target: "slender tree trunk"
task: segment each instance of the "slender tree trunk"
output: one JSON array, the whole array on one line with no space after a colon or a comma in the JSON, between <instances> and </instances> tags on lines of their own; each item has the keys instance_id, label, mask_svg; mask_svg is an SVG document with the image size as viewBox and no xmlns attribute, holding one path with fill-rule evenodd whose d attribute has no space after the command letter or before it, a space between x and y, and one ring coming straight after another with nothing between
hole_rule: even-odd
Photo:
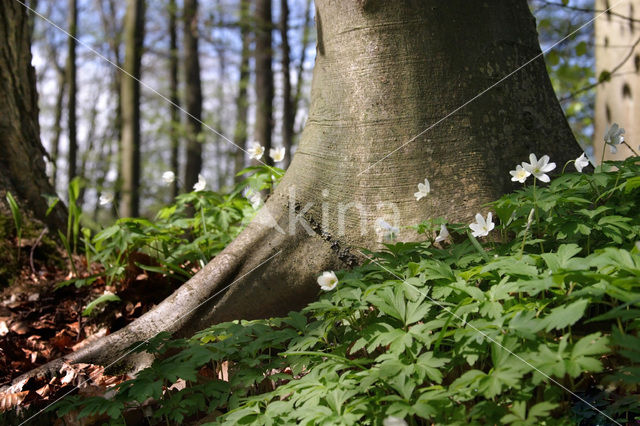
<instances>
[{"instance_id":1,"label":"slender tree trunk","mask_svg":"<svg viewBox=\"0 0 640 426\"><path fill-rule=\"evenodd\" d=\"M290 162L294 128L295 114L293 107L291 88L290 67L290 50L288 32L288 25L289 13L288 0L281 0L280 9L280 28L282 44L282 58L281 62L283 77L283 108L282 131L282 140L285 151L285 159L282 164L283 168L286 168Z\"/></svg>"},{"instance_id":2,"label":"slender tree trunk","mask_svg":"<svg viewBox=\"0 0 640 426\"><path fill-rule=\"evenodd\" d=\"M76 117L77 113L76 108L77 89L76 82L77 65L76 62L76 46L78 14L77 7L77 0L68 0L68 29L70 36L68 37L67 70L66 68L68 92L67 110L68 154L68 183L77 176L77 152L78 150Z\"/></svg>"},{"instance_id":3,"label":"slender tree trunk","mask_svg":"<svg viewBox=\"0 0 640 426\"><path fill-rule=\"evenodd\" d=\"M98 221L98 216L100 209L100 197L104 191L105 181L114 157L117 157L118 146L114 142L113 133L111 133L107 130L102 136L101 140L99 156L104 160L100 162L97 168L96 175L96 196L93 208L93 218L94 222Z\"/></svg>"},{"instance_id":4,"label":"slender tree trunk","mask_svg":"<svg viewBox=\"0 0 640 426\"><path fill-rule=\"evenodd\" d=\"M294 127L295 125L295 120L302 98L302 89L304 86L304 65L306 61L306 52L310 37L311 31L310 27L312 4L312 0L307 0L303 27L303 31L301 43L300 61L298 65L297 73L295 94L293 98L293 115ZM294 135L296 135L295 128L294 129Z\"/></svg>"},{"instance_id":5,"label":"slender tree trunk","mask_svg":"<svg viewBox=\"0 0 640 426\"><path fill-rule=\"evenodd\" d=\"M224 89L226 69L226 63L225 46L216 47L216 51L219 64L217 79L216 96L218 98L218 102L215 111L216 128L220 129L223 127L225 103L225 93ZM216 190L220 190L225 185L226 179L224 167L224 161L223 148L221 144L226 143L218 134L215 137L214 151L216 178Z\"/></svg>"},{"instance_id":6,"label":"slender tree trunk","mask_svg":"<svg viewBox=\"0 0 640 426\"><path fill-rule=\"evenodd\" d=\"M255 7L255 76L256 110L254 129L254 139L264 147L265 153L261 161L268 164L273 164L268 154L272 146L273 114L273 105L274 89L272 63L272 29L273 25L272 18L272 0L256 0ZM255 160L254 164L261 164Z\"/></svg>"},{"instance_id":7,"label":"slender tree trunk","mask_svg":"<svg viewBox=\"0 0 640 426\"><path fill-rule=\"evenodd\" d=\"M87 177L87 165L90 160L90 156L94 158L95 154L94 150L95 148L96 131L98 110L98 98L96 97L90 110L89 125L86 136L86 148L81 157L79 175L84 177L87 181L88 185L90 181ZM77 201L78 206L83 210L86 185L83 185L80 189Z\"/></svg>"},{"instance_id":8,"label":"slender tree trunk","mask_svg":"<svg viewBox=\"0 0 640 426\"><path fill-rule=\"evenodd\" d=\"M250 78L250 67L249 62L251 53L250 11L249 12L250 0L240 0L240 26L242 43L240 69L238 84L238 92L236 100L236 119L234 135L234 141L236 148L234 155L235 173L235 183L239 182L243 178L237 175L245 166L245 151L247 146L248 106L247 90Z\"/></svg>"},{"instance_id":9,"label":"slender tree trunk","mask_svg":"<svg viewBox=\"0 0 640 426\"><path fill-rule=\"evenodd\" d=\"M110 362L133 342L150 338L161 330L184 336L215 322L279 315L301 307L318 295L317 277L322 271L350 267L364 260L357 247L381 248L373 226L380 216L401 229L397 239L407 241L418 238L411 226L426 219L442 217L451 222L469 223L477 212L487 213L486 203L514 188L508 172L532 153L547 154L559 165L580 153L552 89L543 60L539 58L472 102L468 101L540 53L535 23L525 0L502 0L488 3L457 0L442 1L316 0L318 41L309 117L296 155L282 181L248 227L200 272L155 308L126 327L67 358L74 361ZM413 194L426 177L431 181L431 194L417 202ZM434 127L429 127L464 104L468 104Z\"/></svg>"},{"instance_id":10,"label":"slender tree trunk","mask_svg":"<svg viewBox=\"0 0 640 426\"><path fill-rule=\"evenodd\" d=\"M0 70L0 155L0 204L4 204L6 191L11 192L25 211L29 211L52 229L66 230L66 210L60 202L47 217L48 206L42 195L55 195L55 191L46 176L44 158L46 154L39 137L38 111L35 69L31 66L30 33L26 9L17 2L4 2L0 3Z\"/></svg>"},{"instance_id":11,"label":"slender tree trunk","mask_svg":"<svg viewBox=\"0 0 640 426\"><path fill-rule=\"evenodd\" d=\"M115 155L109 156L109 161L115 160L117 172L117 179L115 183L114 193L113 214L117 215L117 210L115 206L119 205L121 200L121 191L122 163L121 159L122 121L122 100L120 95L122 84L122 72L117 68L112 70L112 79L111 90L116 103L112 123L111 138L107 139L110 143L116 144ZM118 67L122 67L122 63L120 49L122 37L122 32L117 18L115 0L107 0L108 11L104 9L104 1L100 0L100 14L105 36L109 45L111 59ZM105 174L101 181L98 192L98 196L102 193L105 180L109 168L109 164L103 164L103 169ZM96 200L96 214L100 204Z\"/></svg>"},{"instance_id":12,"label":"slender tree trunk","mask_svg":"<svg viewBox=\"0 0 640 426\"><path fill-rule=\"evenodd\" d=\"M125 18L125 56L124 69L133 77L125 76L121 83L122 123L121 155L122 163L122 200L119 212L125 217L135 217L139 215L139 197L141 165L140 160L140 147L141 143L140 124L140 85L138 81L141 77L141 62L144 38L144 0L128 0Z\"/></svg>"},{"instance_id":13,"label":"slender tree trunk","mask_svg":"<svg viewBox=\"0 0 640 426\"><path fill-rule=\"evenodd\" d=\"M179 176L179 155L180 139L179 135L180 121L180 116L178 92L179 79L178 74L178 55L177 32L177 7L176 0L170 0L168 5L169 21L170 49L169 63L170 83L170 99L172 103L170 106L170 115L171 119L170 128L170 139L171 145L170 162L170 166L176 177ZM172 198L175 198L179 192L179 188L178 179L175 179L171 185Z\"/></svg>"},{"instance_id":14,"label":"slender tree trunk","mask_svg":"<svg viewBox=\"0 0 640 426\"><path fill-rule=\"evenodd\" d=\"M54 124L53 126L54 134L51 145L51 161L53 165L51 179L52 187L56 188L58 173L59 148L62 129L62 116L64 105L64 99L66 84L66 80L64 70L60 69L57 76L58 88L58 92L56 96L56 100L54 118Z\"/></svg>"},{"instance_id":15,"label":"slender tree trunk","mask_svg":"<svg viewBox=\"0 0 640 426\"><path fill-rule=\"evenodd\" d=\"M183 39L184 49L185 93L185 107L190 116L187 116L185 128L186 132L186 161L184 183L186 191L191 191L193 186L197 181L202 168L202 127L201 123L202 115L202 93L200 77L198 22L198 0L185 0L183 9L184 27L184 35Z\"/></svg>"}]
</instances>

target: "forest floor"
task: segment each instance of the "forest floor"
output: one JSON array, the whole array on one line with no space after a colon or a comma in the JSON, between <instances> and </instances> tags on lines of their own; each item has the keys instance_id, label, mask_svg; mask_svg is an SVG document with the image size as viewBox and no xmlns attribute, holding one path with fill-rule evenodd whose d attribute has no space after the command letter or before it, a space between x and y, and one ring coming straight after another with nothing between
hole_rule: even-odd
<instances>
[{"instance_id":1,"label":"forest floor","mask_svg":"<svg viewBox=\"0 0 640 426\"><path fill-rule=\"evenodd\" d=\"M22 254L17 276L0 293L0 386L10 384L13 379L52 360L79 349L94 340L118 330L149 310L172 292L181 283L168 281L164 276L143 271L135 266L136 259L131 259L124 279L109 286L103 277L99 277L89 285L78 287L72 283L64 286L59 285L73 277L66 253L59 249L59 256L40 256L38 250L32 250L33 242L22 240L20 249ZM124 376L115 377L103 375L103 367L87 364L63 365L59 376L54 378L37 377L22 381L0 395L0 413L16 407L39 410L78 387L80 393L87 395L103 395L108 388L125 380ZM103 266L96 264L87 265L86 257L73 255L73 263L80 279L103 273ZM100 304L89 317L81 315L86 305L106 292L111 292L120 297L121 302ZM3 250L18 250L17 241L8 243L4 240Z\"/></svg>"}]
</instances>

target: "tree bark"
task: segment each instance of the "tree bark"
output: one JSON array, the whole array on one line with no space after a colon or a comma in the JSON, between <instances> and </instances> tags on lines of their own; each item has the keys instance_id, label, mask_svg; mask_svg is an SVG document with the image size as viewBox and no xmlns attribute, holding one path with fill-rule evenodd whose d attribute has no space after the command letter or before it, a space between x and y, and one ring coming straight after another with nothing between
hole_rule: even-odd
<instances>
[{"instance_id":1,"label":"tree bark","mask_svg":"<svg viewBox=\"0 0 640 426\"><path fill-rule=\"evenodd\" d=\"M411 226L430 218L444 217L449 221L469 223L477 212L487 213L484 205L513 188L508 171L533 153L549 155L559 165L580 153L554 94L542 58L535 61L427 132L423 131L541 52L534 22L526 1L501 0L489 4L456 0L446 2L317 0L318 53L313 75L311 108L299 148L285 176L251 224L220 254L165 301L133 323L69 358L75 361L104 363L113 361L133 341L147 339L162 330L184 336L215 322L280 315L303 306L318 295L317 276L324 270L348 268L364 260L357 247L381 248L373 225L380 216L401 229L397 239L407 241L417 238ZM413 198L418 184L427 178L431 181L431 193L420 202Z\"/></svg>"},{"instance_id":2,"label":"tree bark","mask_svg":"<svg viewBox=\"0 0 640 426\"><path fill-rule=\"evenodd\" d=\"M144 0L128 0L125 18L125 54L124 69L129 75L125 76L121 83L122 125L121 145L122 173L122 201L120 207L120 213L125 217L135 217L139 215L139 197L141 165L140 160L140 146L141 142L140 125L140 85L139 80L141 76L141 62L144 38Z\"/></svg>"},{"instance_id":3,"label":"tree bark","mask_svg":"<svg viewBox=\"0 0 640 426\"><path fill-rule=\"evenodd\" d=\"M186 118L186 161L184 183L185 191L191 191L193 186L197 181L202 168L202 127L201 123L202 115L202 92L200 76L198 22L198 0L185 0L183 8L184 28L184 35L183 39L184 47L185 93L185 107L189 114Z\"/></svg>"},{"instance_id":4,"label":"tree bark","mask_svg":"<svg viewBox=\"0 0 640 426\"><path fill-rule=\"evenodd\" d=\"M111 89L116 103L112 121L113 123L110 138L105 140L116 145L115 149L109 149L110 154L113 150L114 154L107 157L110 160L115 157L117 172L117 179L115 183L114 193L113 214L117 216L117 211L116 206L120 204L121 199L122 171L121 145L122 137L122 99L120 94L122 86L122 72L118 69L122 67L121 53L120 49L122 37L122 28L116 17L117 13L116 5L114 0L107 0L108 10L105 10L104 1L100 0L100 15L103 28L110 50L110 57L117 67L112 69L112 80ZM109 165L106 161L102 166L101 171L101 175L96 181L100 183L96 199L94 214L96 218L100 207L99 201L99 197L105 188L103 188Z\"/></svg>"},{"instance_id":5,"label":"tree bark","mask_svg":"<svg viewBox=\"0 0 640 426\"><path fill-rule=\"evenodd\" d=\"M56 100L54 118L54 124L53 126L54 134L51 145L51 161L53 165L51 176L51 183L53 188L56 188L58 173L58 168L57 163L59 159L59 152L60 140L62 132L62 116L64 105L64 98L66 86L66 81L65 74L63 69L57 69L57 73L58 91L56 96Z\"/></svg>"},{"instance_id":6,"label":"tree bark","mask_svg":"<svg viewBox=\"0 0 640 426\"><path fill-rule=\"evenodd\" d=\"M236 100L236 119L234 135L234 141L236 148L234 155L235 183L242 181L242 176L237 175L245 166L245 153L247 146L248 106L247 90L250 79L250 66L249 62L251 53L251 49L250 10L249 12L250 0L240 0L240 21L241 43L242 41L240 68L238 84L238 92Z\"/></svg>"},{"instance_id":7,"label":"tree bark","mask_svg":"<svg viewBox=\"0 0 640 426\"><path fill-rule=\"evenodd\" d=\"M256 109L254 129L254 140L264 147L265 153L260 161L269 164L273 164L269 156L269 152L272 146L273 114L274 85L273 80L272 57L272 4L271 0L256 0L255 7L255 77ZM255 165L261 163L254 160Z\"/></svg>"},{"instance_id":8,"label":"tree bark","mask_svg":"<svg viewBox=\"0 0 640 426\"><path fill-rule=\"evenodd\" d=\"M16 197L24 210L29 211L52 229L66 230L66 209L60 202L47 217L48 204L42 195L55 195L55 191L46 176L44 158L47 154L41 143L39 133L37 96L35 71L31 64L30 39L30 30L25 8L17 2L0 2L0 88L0 151L0 203L4 204L7 190Z\"/></svg>"},{"instance_id":9,"label":"tree bark","mask_svg":"<svg viewBox=\"0 0 640 426\"><path fill-rule=\"evenodd\" d=\"M179 79L178 74L178 55L177 32L177 7L176 0L170 0L168 5L169 23L170 46L169 59L170 87L170 115L171 119L170 128L170 141L171 145L170 160L170 167L176 177L179 176L179 159L180 137L179 138L180 116L178 90ZM172 198L175 198L179 192L179 188L178 179L175 179L171 185Z\"/></svg>"},{"instance_id":10,"label":"tree bark","mask_svg":"<svg viewBox=\"0 0 640 426\"><path fill-rule=\"evenodd\" d=\"M280 5L280 28L282 44L281 51L281 62L283 78L283 108L282 131L282 140L285 151L285 157L282 163L282 168L286 168L290 162L294 128L295 116L295 111L293 108L290 69L290 50L288 32L288 25L289 13L288 0L281 0Z\"/></svg>"},{"instance_id":11,"label":"tree bark","mask_svg":"<svg viewBox=\"0 0 640 426\"><path fill-rule=\"evenodd\" d=\"M84 211L84 199L87 187L87 185L93 185L87 177L88 175L87 171L90 160L90 156L95 156L95 147L96 133L98 109L97 96L94 100L89 114L88 127L85 140L86 140L86 149L82 154L80 162L79 175L85 179L86 185L82 185L78 194L77 205Z\"/></svg>"},{"instance_id":12,"label":"tree bark","mask_svg":"<svg viewBox=\"0 0 640 426\"><path fill-rule=\"evenodd\" d=\"M77 94L77 80L76 76L77 72L76 59L76 46L78 14L77 7L77 0L68 0L68 27L69 35L68 39L67 64L66 74L68 90L67 113L68 153L68 183L77 176L77 151L78 151L76 118L77 114L76 102Z\"/></svg>"}]
</instances>

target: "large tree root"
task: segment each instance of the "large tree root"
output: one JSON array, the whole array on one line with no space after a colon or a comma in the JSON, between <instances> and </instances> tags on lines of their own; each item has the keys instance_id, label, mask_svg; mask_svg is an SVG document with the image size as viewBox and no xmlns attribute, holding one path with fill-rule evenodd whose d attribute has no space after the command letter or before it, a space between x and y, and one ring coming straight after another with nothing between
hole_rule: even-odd
<instances>
[{"instance_id":1,"label":"large tree root","mask_svg":"<svg viewBox=\"0 0 640 426\"><path fill-rule=\"evenodd\" d=\"M288 213L281 203L272 198L258 214L255 220L222 252L193 277L157 306L124 328L102 338L77 351L43 365L14 379L13 385L31 377L56 375L64 363L88 363L106 366L120 372L136 371L149 365L152 358L146 354L131 355L130 350L135 343L147 340L164 331L178 337L189 337L194 333L215 323L237 319L251 319L282 315L293 309L300 308L317 296L318 288L315 279L321 270L343 268L354 261L353 256L345 256L345 250L336 255L339 244L326 235L310 234L301 228L291 235L281 230L288 230ZM0 391L8 390L6 385Z\"/></svg>"}]
</instances>

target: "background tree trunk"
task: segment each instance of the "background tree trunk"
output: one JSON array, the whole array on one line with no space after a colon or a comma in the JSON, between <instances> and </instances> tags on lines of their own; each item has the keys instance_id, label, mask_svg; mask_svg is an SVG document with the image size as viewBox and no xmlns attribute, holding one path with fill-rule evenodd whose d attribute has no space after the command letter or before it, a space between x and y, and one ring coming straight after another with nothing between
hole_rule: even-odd
<instances>
[{"instance_id":1,"label":"background tree trunk","mask_svg":"<svg viewBox=\"0 0 640 426\"><path fill-rule=\"evenodd\" d=\"M68 0L68 30L70 35L67 40L68 44L66 76L68 89L67 114L68 152L68 183L77 176L77 151L78 151L76 118L77 114L76 101L77 95L76 76L77 72L76 59L76 46L78 14L77 7L77 0Z\"/></svg>"},{"instance_id":2,"label":"background tree trunk","mask_svg":"<svg viewBox=\"0 0 640 426\"><path fill-rule=\"evenodd\" d=\"M184 51L185 91L185 106L190 116L186 116L186 160L184 184L185 191L191 191L193 186L197 181L202 168L202 127L201 123L202 115L202 90L200 78L200 70L198 40L198 0L185 0L183 9L184 27L184 35L183 39Z\"/></svg>"},{"instance_id":3,"label":"background tree trunk","mask_svg":"<svg viewBox=\"0 0 640 426\"><path fill-rule=\"evenodd\" d=\"M273 103L274 91L272 61L272 5L271 0L256 0L255 7L255 75L256 111L254 129L254 140L260 143L265 148L265 153L260 162L272 164L269 154L272 144L273 116ZM255 165L261 163L254 161Z\"/></svg>"},{"instance_id":4,"label":"background tree trunk","mask_svg":"<svg viewBox=\"0 0 640 426\"><path fill-rule=\"evenodd\" d=\"M104 32L107 36L107 40L109 47L109 57L115 63L118 68L112 68L112 78L111 89L116 103L111 126L110 136L107 140L117 146L104 149L111 155L101 158L115 158L117 173L117 179L115 183L114 194L114 202L112 208L115 216L117 212L115 206L119 205L121 200L122 170L122 151L121 147L122 137L122 100L121 95L123 75L119 69L122 65L121 54L122 29L121 24L117 19L115 0L107 0L107 7L106 11L104 1L101 0L99 11ZM96 198L94 213L96 218L100 206L99 201L99 197L105 190L104 186L110 166L109 162L104 162L101 168L99 177L96 179L98 191Z\"/></svg>"},{"instance_id":5,"label":"background tree trunk","mask_svg":"<svg viewBox=\"0 0 640 426\"><path fill-rule=\"evenodd\" d=\"M31 64L30 39L30 30L25 8L17 2L4 2L0 3L0 79L0 133L0 204L5 204L5 192L10 191L21 203L23 208L48 225L52 229L66 230L66 210L60 202L47 217L46 213L48 206L43 194L55 195L55 191L46 176L44 158L46 154L39 138L38 110L35 71Z\"/></svg>"},{"instance_id":6,"label":"background tree trunk","mask_svg":"<svg viewBox=\"0 0 640 426\"><path fill-rule=\"evenodd\" d=\"M86 193L87 186L94 186L93 181L89 180L88 165L93 162L91 156L95 155L96 135L98 108L97 98L93 100L93 103L89 112L88 127L85 140L86 142L85 149L81 156L79 167L79 176L83 177L86 183L86 185L81 186L78 196L77 205L84 210L85 193Z\"/></svg>"},{"instance_id":7,"label":"background tree trunk","mask_svg":"<svg viewBox=\"0 0 640 426\"><path fill-rule=\"evenodd\" d=\"M282 131L282 142L285 149L285 160L281 163L282 168L286 168L290 162L294 128L295 116L295 110L293 110L290 70L290 50L288 32L288 25L289 13L288 0L281 0L280 5L280 27L282 47L281 46L282 54L281 62L283 78L283 108Z\"/></svg>"},{"instance_id":8,"label":"background tree trunk","mask_svg":"<svg viewBox=\"0 0 640 426\"><path fill-rule=\"evenodd\" d=\"M352 267L363 259L357 247L381 248L373 227L378 217L384 217L392 224L401 227L398 239L406 241L417 237L409 227L430 218L444 217L449 221L468 223L477 212L487 213L484 205L512 188L509 171L532 153L547 154L559 165L580 153L554 94L542 59L535 61L425 133L425 129L540 53L535 24L526 1L501 0L490 3L451 0L446 2L317 0L318 53L313 76L311 110L297 153L280 184L249 226L199 273L158 306L123 329L68 357L74 361L110 362L133 341L147 339L162 330L185 336L214 322L280 315L303 306L318 295L317 276L324 270ZM426 176L431 181L431 193L418 203L413 194Z\"/></svg>"},{"instance_id":9,"label":"background tree trunk","mask_svg":"<svg viewBox=\"0 0 640 426\"><path fill-rule=\"evenodd\" d=\"M168 6L169 22L170 48L169 56L170 90L170 99L172 103L170 106L170 115L171 119L170 126L170 141L171 145L170 160L170 169L175 173L176 178L171 185L172 198L175 198L179 192L179 186L177 177L180 176L179 171L179 158L180 138L179 134L180 122L180 116L178 92L179 77L178 76L178 55L177 32L177 7L176 0L170 0Z\"/></svg>"},{"instance_id":10,"label":"background tree trunk","mask_svg":"<svg viewBox=\"0 0 640 426\"><path fill-rule=\"evenodd\" d=\"M240 69L238 87L238 92L236 100L236 119L234 135L234 141L236 148L234 155L235 171L235 175L234 179L236 183L242 180L242 177L237 175L245 166L245 152L247 144L248 108L248 104L247 91L250 79L250 73L249 62L251 53L250 8L250 0L240 0L240 27L242 43Z\"/></svg>"},{"instance_id":11,"label":"background tree trunk","mask_svg":"<svg viewBox=\"0 0 640 426\"><path fill-rule=\"evenodd\" d=\"M595 160L600 163L604 151L604 160L621 160L634 154L625 146L617 146L617 154L612 154L609 148L604 146L603 137L608 128L615 122L625 129L625 140L637 151L640 144L640 102L635 103L635 97L640 96L640 24L632 20L640 18L640 0L636 0L615 4L602 0L595 0L595 10L605 10L613 6L609 13L594 21L595 35L596 78L604 71L612 73L610 80L597 86L596 93L593 147ZM618 15L627 16L634 19L625 19Z\"/></svg>"},{"instance_id":12,"label":"background tree trunk","mask_svg":"<svg viewBox=\"0 0 640 426\"><path fill-rule=\"evenodd\" d=\"M58 91L56 97L54 121L53 129L54 133L51 145L51 161L53 165L51 175L51 183L53 188L56 188L58 173L58 167L57 163L59 159L59 152L60 140L62 132L62 116L64 105L64 96L66 92L66 81L64 69L56 63L57 78L58 84ZM56 60L54 55L52 55L53 60Z\"/></svg>"},{"instance_id":13,"label":"background tree trunk","mask_svg":"<svg viewBox=\"0 0 640 426\"><path fill-rule=\"evenodd\" d=\"M140 157L140 146L141 142L140 127L140 84L137 80L141 78L141 61L144 37L144 0L128 0L125 18L125 56L124 69L133 77L125 76L121 83L122 123L121 155L122 161L122 201L120 207L120 212L123 217L135 217L139 215Z\"/></svg>"},{"instance_id":14,"label":"background tree trunk","mask_svg":"<svg viewBox=\"0 0 640 426\"><path fill-rule=\"evenodd\" d=\"M308 45L311 32L311 24L310 26L312 6L312 0L307 0L304 19L301 43L300 59L298 64L297 73L295 94L292 101L293 105L293 114L294 136L296 135L295 126L296 117L302 98L302 89L304 86L304 67L306 59L306 50Z\"/></svg>"}]
</instances>

